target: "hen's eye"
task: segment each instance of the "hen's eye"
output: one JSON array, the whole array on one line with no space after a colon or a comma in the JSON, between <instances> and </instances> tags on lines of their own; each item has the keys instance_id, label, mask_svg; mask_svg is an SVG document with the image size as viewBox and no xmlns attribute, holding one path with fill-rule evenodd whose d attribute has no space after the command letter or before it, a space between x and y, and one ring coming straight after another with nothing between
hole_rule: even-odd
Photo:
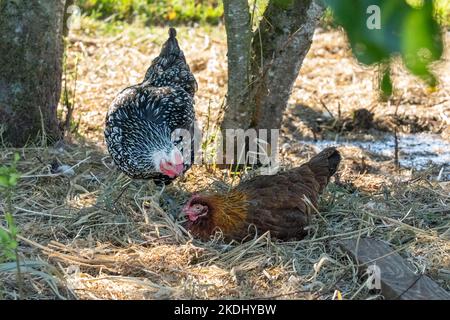
<instances>
[{"instance_id":1,"label":"hen's eye","mask_svg":"<svg viewBox=\"0 0 450 320\"><path fill-rule=\"evenodd\" d=\"M181 136L177 137L172 141L176 144L177 144L183 141L183 137Z\"/></svg>"}]
</instances>

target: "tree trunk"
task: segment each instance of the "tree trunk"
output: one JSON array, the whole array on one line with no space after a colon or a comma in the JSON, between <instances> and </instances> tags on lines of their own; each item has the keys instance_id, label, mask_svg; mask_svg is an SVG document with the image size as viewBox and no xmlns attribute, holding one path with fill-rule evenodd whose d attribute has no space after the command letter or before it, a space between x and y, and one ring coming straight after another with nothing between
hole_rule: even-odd
<instances>
[{"instance_id":1,"label":"tree trunk","mask_svg":"<svg viewBox=\"0 0 450 320\"><path fill-rule=\"evenodd\" d=\"M282 117L292 91L293 85L298 75L304 59L310 48L317 23L324 9L312 0L294 0L287 9L278 6L271 1L265 13L258 30L255 33L253 42L252 87L250 99L254 107L254 111L251 126L256 128L277 129L281 127Z\"/></svg>"},{"instance_id":2,"label":"tree trunk","mask_svg":"<svg viewBox=\"0 0 450 320\"><path fill-rule=\"evenodd\" d=\"M292 90L293 85L297 77L304 58L309 50L317 23L323 11L322 7L312 0L294 0L287 6L280 6L277 1L271 0L267 7L258 29L253 35L252 46L250 52L251 66L248 70L246 64L234 56L234 51L228 57L229 86L227 103L228 107L226 111L222 128L244 128L253 127L259 129L280 129L282 117ZM230 20L225 12L226 18L229 50L235 50L243 53L240 55L245 57L245 48L236 49L239 41L244 41L243 47L247 46L246 34L250 27L243 23L245 14L233 15L235 20ZM229 26L234 23L240 26ZM248 13L248 5L245 12ZM240 10L244 10L243 5ZM239 22L234 21L239 18ZM240 95L235 94L240 91Z\"/></svg>"},{"instance_id":3,"label":"tree trunk","mask_svg":"<svg viewBox=\"0 0 450 320\"><path fill-rule=\"evenodd\" d=\"M47 137L51 142L61 138L57 116L57 107L60 97L61 90L63 43L62 38L65 0L28 1L22 0L1 0L0 5L0 123L3 131L2 135L4 143L20 147L36 139L39 135Z\"/></svg>"},{"instance_id":4,"label":"tree trunk","mask_svg":"<svg viewBox=\"0 0 450 320\"><path fill-rule=\"evenodd\" d=\"M249 123L252 115L246 105L242 103L243 97L248 90L249 82L251 43L252 38L248 0L224 0L224 13L226 28L228 48L228 79L227 110L222 127L225 128L242 128L242 122Z\"/></svg>"}]
</instances>

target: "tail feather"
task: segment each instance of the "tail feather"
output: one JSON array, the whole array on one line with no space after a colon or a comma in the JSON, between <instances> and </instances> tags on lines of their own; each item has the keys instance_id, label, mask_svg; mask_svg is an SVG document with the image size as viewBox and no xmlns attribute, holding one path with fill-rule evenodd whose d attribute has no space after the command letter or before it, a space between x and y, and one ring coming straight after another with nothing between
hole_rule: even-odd
<instances>
[{"instance_id":1,"label":"tail feather","mask_svg":"<svg viewBox=\"0 0 450 320\"><path fill-rule=\"evenodd\" d=\"M316 180L320 185L320 192L324 189L328 183L330 178L335 174L341 161L341 157L340 153L335 147L330 147L325 149L315 156L306 164L311 170L314 173Z\"/></svg>"},{"instance_id":2,"label":"tail feather","mask_svg":"<svg viewBox=\"0 0 450 320\"><path fill-rule=\"evenodd\" d=\"M177 38L177 33L175 28L169 28L169 38L164 44L158 57L154 59L145 76L144 81L149 83L154 86L158 87L167 86L180 86L192 96L197 90L197 83L187 63L183 52L180 48Z\"/></svg>"},{"instance_id":3,"label":"tail feather","mask_svg":"<svg viewBox=\"0 0 450 320\"><path fill-rule=\"evenodd\" d=\"M159 57L167 59L168 63L173 63L177 58L181 58L180 55L182 52L180 48L176 37L177 33L175 28L170 28L169 31L169 38L164 44ZM183 61L184 59L184 55L182 55Z\"/></svg>"},{"instance_id":4,"label":"tail feather","mask_svg":"<svg viewBox=\"0 0 450 320\"><path fill-rule=\"evenodd\" d=\"M175 38L176 38L177 34L176 29L172 27L170 28L169 29L169 37L170 39Z\"/></svg>"}]
</instances>

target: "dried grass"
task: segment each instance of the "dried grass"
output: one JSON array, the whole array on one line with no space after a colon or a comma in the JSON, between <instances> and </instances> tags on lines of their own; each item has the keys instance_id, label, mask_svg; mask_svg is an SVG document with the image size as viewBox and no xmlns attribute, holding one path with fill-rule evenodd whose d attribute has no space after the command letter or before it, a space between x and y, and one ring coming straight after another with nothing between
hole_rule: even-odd
<instances>
[{"instance_id":1,"label":"dried grass","mask_svg":"<svg viewBox=\"0 0 450 320\"><path fill-rule=\"evenodd\" d=\"M166 30L155 28L150 31L129 29L112 38L101 37L92 30L73 35L69 48L68 69L74 68L75 57L79 57L75 118L79 123L79 136L72 134L72 141L52 148L32 147L21 149L1 149L0 165L8 163L15 151L21 154L19 169L24 175L13 195L14 217L20 229L20 256L34 266L24 270L26 298L126 299L208 299L215 298L332 299L338 289L345 299L379 299L379 292L369 291L358 274L356 264L336 245L339 240L370 236L387 241L420 272L424 272L450 291L449 267L450 263L450 184L434 181L437 168L424 172L397 171L391 159L380 158L353 147L342 148L344 159L338 179L329 186L320 203L320 214L315 217L306 240L281 243L264 234L244 244L224 243L218 235L209 242L201 242L191 237L180 225L184 218L178 216L180 207L191 193L199 190L224 188L233 181L227 172L197 165L183 178L162 190L150 182L130 181L114 169L106 152L102 138L103 121L108 104L120 89L141 79L147 66L165 38ZM350 56L342 34L337 31L319 32L305 62L290 101L292 105L306 105L316 113L323 113L321 99L336 116L339 103L342 115L360 107L370 107L380 119L392 112L387 103L378 102L373 86L374 70L356 65ZM199 82L197 112L200 122L215 121L226 89L226 47L223 30L219 27L211 30L179 28L180 42ZM449 111L448 99L450 86L447 57L439 68L440 89L430 94L422 84L400 70L394 79L402 97L398 112L413 113L422 120L433 114L442 122L448 121L443 115ZM284 134L287 139L307 138L311 129L306 119L296 113L299 109L288 108ZM0 264L0 298L18 299L15 271ZM316 150L304 142L282 154L284 166L296 165L313 155ZM51 163L55 161L73 168L75 174L71 177L51 173ZM5 201L0 198L0 211L4 211ZM116 202L126 184L128 188Z\"/></svg>"}]
</instances>

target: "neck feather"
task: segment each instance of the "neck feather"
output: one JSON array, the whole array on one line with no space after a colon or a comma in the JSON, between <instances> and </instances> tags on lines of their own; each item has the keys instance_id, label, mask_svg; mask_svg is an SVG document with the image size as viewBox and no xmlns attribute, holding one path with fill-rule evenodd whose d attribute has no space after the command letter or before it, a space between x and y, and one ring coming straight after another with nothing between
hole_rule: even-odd
<instances>
[{"instance_id":1,"label":"neck feather","mask_svg":"<svg viewBox=\"0 0 450 320\"><path fill-rule=\"evenodd\" d=\"M201 199L209 208L209 215L204 219L203 223L195 224L192 226L192 230L199 235L203 236L205 238L209 237L214 231L216 229L220 229L223 233L226 236L238 231L246 221L248 206L247 197L244 193L237 191L232 191L226 194L210 194Z\"/></svg>"}]
</instances>

